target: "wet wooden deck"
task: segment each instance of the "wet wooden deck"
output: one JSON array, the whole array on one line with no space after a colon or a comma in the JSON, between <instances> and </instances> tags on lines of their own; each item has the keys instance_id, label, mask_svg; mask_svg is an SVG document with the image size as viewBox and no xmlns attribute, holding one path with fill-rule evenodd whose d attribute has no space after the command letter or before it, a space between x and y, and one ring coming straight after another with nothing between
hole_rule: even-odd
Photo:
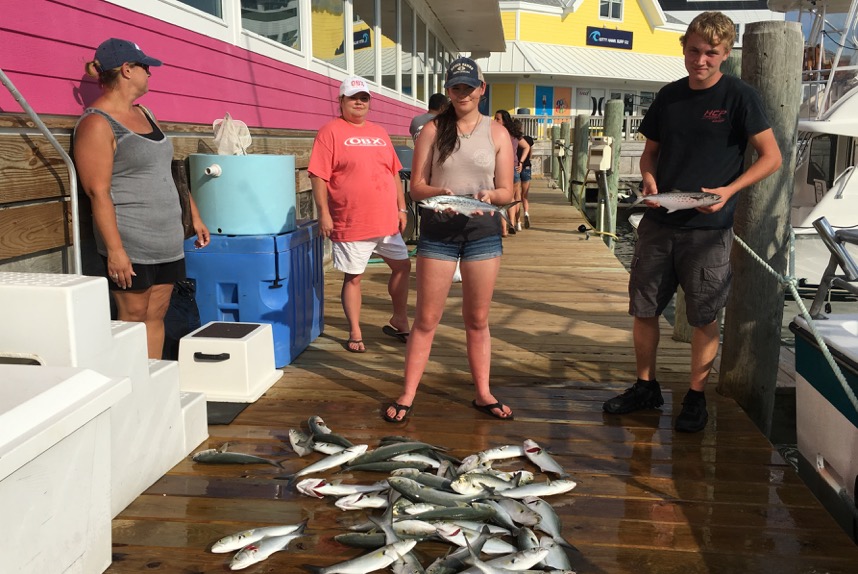
<instances>
[{"instance_id":1,"label":"wet wooden deck","mask_svg":"<svg viewBox=\"0 0 858 574\"><path fill-rule=\"evenodd\" d=\"M338 298L341 274L327 273L325 333L285 369L283 379L228 426L210 426L210 439L200 449L230 442L231 449L281 459L288 471L297 471L322 455L297 458L288 445L287 429L306 425L308 417L319 414L336 433L374 448L385 435L401 435L447 447L459 456L529 438L548 448L579 484L571 493L549 498L563 522L563 533L581 552L568 554L577 573L779 573L855 573L858 569L858 550L811 494L793 470L733 401L716 395L714 374L708 393L710 421L704 432L687 436L673 432L672 423L686 388L689 346L671 340L671 327L664 321L659 375L667 402L661 410L622 416L603 416L601 403L633 382L634 366L627 302L627 272L601 241L576 231L583 220L558 192L534 181L531 209L533 228L507 240L491 318L493 341L493 391L515 410L515 421L496 421L469 407L473 394L465 356L458 286L454 285L412 416L407 425L392 425L379 418L382 404L398 395L402 378L404 346L380 331L388 318L385 266L373 266L364 279L363 335L369 352L351 355L342 348L347 335ZM330 499L316 500L300 495L272 477L279 471L271 466L202 465L186 460L175 467L113 521L114 561L108 572L210 573L226 571L230 555L209 553L208 547L221 536L247 528L309 520L307 536L246 572L302 572L302 564L329 565L362 553L331 540L359 515L338 510ZM417 547L425 565L448 548L440 543L422 543ZM371 482L385 477L373 472L342 475L346 482Z\"/></svg>"}]
</instances>

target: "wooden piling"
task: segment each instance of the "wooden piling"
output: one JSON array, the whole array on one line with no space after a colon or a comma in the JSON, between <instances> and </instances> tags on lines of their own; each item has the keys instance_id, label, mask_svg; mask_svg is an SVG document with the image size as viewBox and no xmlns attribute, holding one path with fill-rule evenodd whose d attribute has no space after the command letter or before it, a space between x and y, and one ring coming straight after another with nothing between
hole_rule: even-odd
<instances>
[{"instance_id":1,"label":"wooden piling","mask_svg":"<svg viewBox=\"0 0 858 574\"><path fill-rule=\"evenodd\" d=\"M796 22L767 21L748 24L743 40L742 78L761 93L765 109L783 156L783 164L779 171L741 193L735 217L734 230L751 248L777 272L783 274L787 268L791 198L793 194L797 121L800 102L801 71L803 40L800 24ZM721 366L717 391L736 400L766 436L770 433L777 378L784 295L783 285L738 245L734 244L731 259L734 273L732 292L726 308ZM750 145L746 157L746 165L756 156Z\"/></svg>"},{"instance_id":2,"label":"wooden piling","mask_svg":"<svg viewBox=\"0 0 858 574\"><path fill-rule=\"evenodd\" d=\"M554 182L559 184L559 170L560 164L557 151L557 141L560 136L560 129L558 125L552 125L549 129L551 145L552 146L551 155L551 175Z\"/></svg>"},{"instance_id":3,"label":"wooden piling","mask_svg":"<svg viewBox=\"0 0 858 574\"><path fill-rule=\"evenodd\" d=\"M574 182L571 187L571 203L583 211L584 199L584 193L587 175L587 161L589 141L589 132L590 114L578 114L575 119L574 134L574 139L571 182Z\"/></svg>"},{"instance_id":4,"label":"wooden piling","mask_svg":"<svg viewBox=\"0 0 858 574\"><path fill-rule=\"evenodd\" d=\"M571 124L568 120L560 125L560 138L563 142L563 155L560 159L560 168L563 191L568 200L571 195L571 187L570 182L572 157L570 151L572 142L571 139Z\"/></svg>"},{"instance_id":5,"label":"wooden piling","mask_svg":"<svg viewBox=\"0 0 858 574\"><path fill-rule=\"evenodd\" d=\"M607 174L607 190L600 189L599 198L600 205L604 202L605 215L604 219L605 225L604 231L611 234L616 234L619 170L619 165L622 136L624 104L622 100L612 99L605 104L604 129L604 136L612 138L612 157L611 168ZM605 242L609 247L613 248L615 242L611 235L604 235Z\"/></svg>"}]
</instances>

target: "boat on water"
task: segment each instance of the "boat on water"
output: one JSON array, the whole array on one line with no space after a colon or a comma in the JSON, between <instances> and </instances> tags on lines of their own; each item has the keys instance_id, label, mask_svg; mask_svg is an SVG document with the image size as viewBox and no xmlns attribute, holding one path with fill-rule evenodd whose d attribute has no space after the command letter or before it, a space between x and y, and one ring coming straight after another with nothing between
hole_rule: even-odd
<instances>
[{"instance_id":1,"label":"boat on water","mask_svg":"<svg viewBox=\"0 0 858 574\"><path fill-rule=\"evenodd\" d=\"M821 217L825 217L834 230L858 228L858 176L854 175L856 160L858 156L858 27L858 0L768 0L769 8L774 11L798 12L800 20L811 23L805 44L802 77L802 103L799 114L795 184L791 207L791 224L795 234L795 268L791 274L802 284L814 286L819 284L829 260L829 252L812 224ZM853 256L858 256L858 247L851 244L848 248Z\"/></svg>"},{"instance_id":2,"label":"boat on water","mask_svg":"<svg viewBox=\"0 0 858 574\"><path fill-rule=\"evenodd\" d=\"M799 474L853 541L858 541L858 344L858 314L827 315L821 311L831 289L837 288L858 296L858 176L854 175L858 148L858 0L768 0L769 8L776 11L799 11L802 21L811 20L810 29L805 46L802 79L803 99L799 114L795 184L791 207L791 224L795 234L794 277L804 284L818 287L810 313L812 320L798 315L789 326L795 335L796 393L796 427Z\"/></svg>"}]
</instances>

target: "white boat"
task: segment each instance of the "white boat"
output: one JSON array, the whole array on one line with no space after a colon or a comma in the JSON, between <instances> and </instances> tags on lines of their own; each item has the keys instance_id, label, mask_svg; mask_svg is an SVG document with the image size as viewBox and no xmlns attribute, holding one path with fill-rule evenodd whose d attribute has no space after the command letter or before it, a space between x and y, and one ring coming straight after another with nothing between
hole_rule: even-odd
<instances>
[{"instance_id":1,"label":"white boat","mask_svg":"<svg viewBox=\"0 0 858 574\"><path fill-rule=\"evenodd\" d=\"M799 12L801 21L812 21L805 46L803 72L803 103L799 113L797 159L794 192L791 207L791 224L796 235L794 276L806 285L818 285L829 260L829 253L811 223L824 216L834 229L858 228L858 176L854 175L858 145L858 39L856 25L857 0L768 0L769 8L774 11ZM854 258L858 255L858 246L848 246Z\"/></svg>"}]
</instances>

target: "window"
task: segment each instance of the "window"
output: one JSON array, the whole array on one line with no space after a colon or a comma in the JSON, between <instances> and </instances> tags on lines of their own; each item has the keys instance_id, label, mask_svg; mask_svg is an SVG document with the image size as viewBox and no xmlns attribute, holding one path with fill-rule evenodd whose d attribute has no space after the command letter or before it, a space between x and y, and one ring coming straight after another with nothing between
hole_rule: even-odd
<instances>
[{"instance_id":1,"label":"window","mask_svg":"<svg viewBox=\"0 0 858 574\"><path fill-rule=\"evenodd\" d=\"M600 0L600 17L605 19L622 20L622 10L623 0Z\"/></svg>"},{"instance_id":2,"label":"window","mask_svg":"<svg viewBox=\"0 0 858 574\"><path fill-rule=\"evenodd\" d=\"M813 138L811 141L810 154L808 159L809 163L807 173L807 183L813 185L815 180L820 180L826 182L827 186L831 186L833 182L834 164L836 157L836 135L823 135Z\"/></svg>"},{"instance_id":3,"label":"window","mask_svg":"<svg viewBox=\"0 0 858 574\"><path fill-rule=\"evenodd\" d=\"M375 14L375 0L354 0L354 7L353 31L354 39L354 74L372 80L376 80L375 43L375 25L376 21Z\"/></svg>"},{"instance_id":4,"label":"window","mask_svg":"<svg viewBox=\"0 0 858 574\"><path fill-rule=\"evenodd\" d=\"M299 0L242 0L241 5L242 28L283 45L297 50L301 50Z\"/></svg>"},{"instance_id":5,"label":"window","mask_svg":"<svg viewBox=\"0 0 858 574\"><path fill-rule=\"evenodd\" d=\"M221 0L179 0L180 3L186 4L201 11L212 15L219 18L223 18Z\"/></svg>"},{"instance_id":6,"label":"window","mask_svg":"<svg viewBox=\"0 0 858 574\"><path fill-rule=\"evenodd\" d=\"M415 96L414 86L412 84L412 73L414 69L414 46L415 42L414 23L414 12L410 5L403 1L401 4L401 16L400 20L401 30L401 73L402 83L401 90L403 95Z\"/></svg>"},{"instance_id":7,"label":"window","mask_svg":"<svg viewBox=\"0 0 858 574\"><path fill-rule=\"evenodd\" d=\"M397 90L397 42L398 38L397 31L397 2L393 1L381 2L381 13L380 17L381 25L381 44L382 56L381 60L382 76L382 85L393 90Z\"/></svg>"},{"instance_id":8,"label":"window","mask_svg":"<svg viewBox=\"0 0 858 574\"><path fill-rule=\"evenodd\" d=\"M346 69L345 43L345 19L343 7L343 3L329 0L311 0L312 50L313 57L330 63L342 69Z\"/></svg>"},{"instance_id":9,"label":"window","mask_svg":"<svg viewBox=\"0 0 858 574\"><path fill-rule=\"evenodd\" d=\"M422 19L418 16L417 20L416 43L416 54L417 58L416 67L416 75L417 87L415 96L418 100L427 101L425 72L428 60L427 47L427 32L426 27Z\"/></svg>"}]
</instances>

